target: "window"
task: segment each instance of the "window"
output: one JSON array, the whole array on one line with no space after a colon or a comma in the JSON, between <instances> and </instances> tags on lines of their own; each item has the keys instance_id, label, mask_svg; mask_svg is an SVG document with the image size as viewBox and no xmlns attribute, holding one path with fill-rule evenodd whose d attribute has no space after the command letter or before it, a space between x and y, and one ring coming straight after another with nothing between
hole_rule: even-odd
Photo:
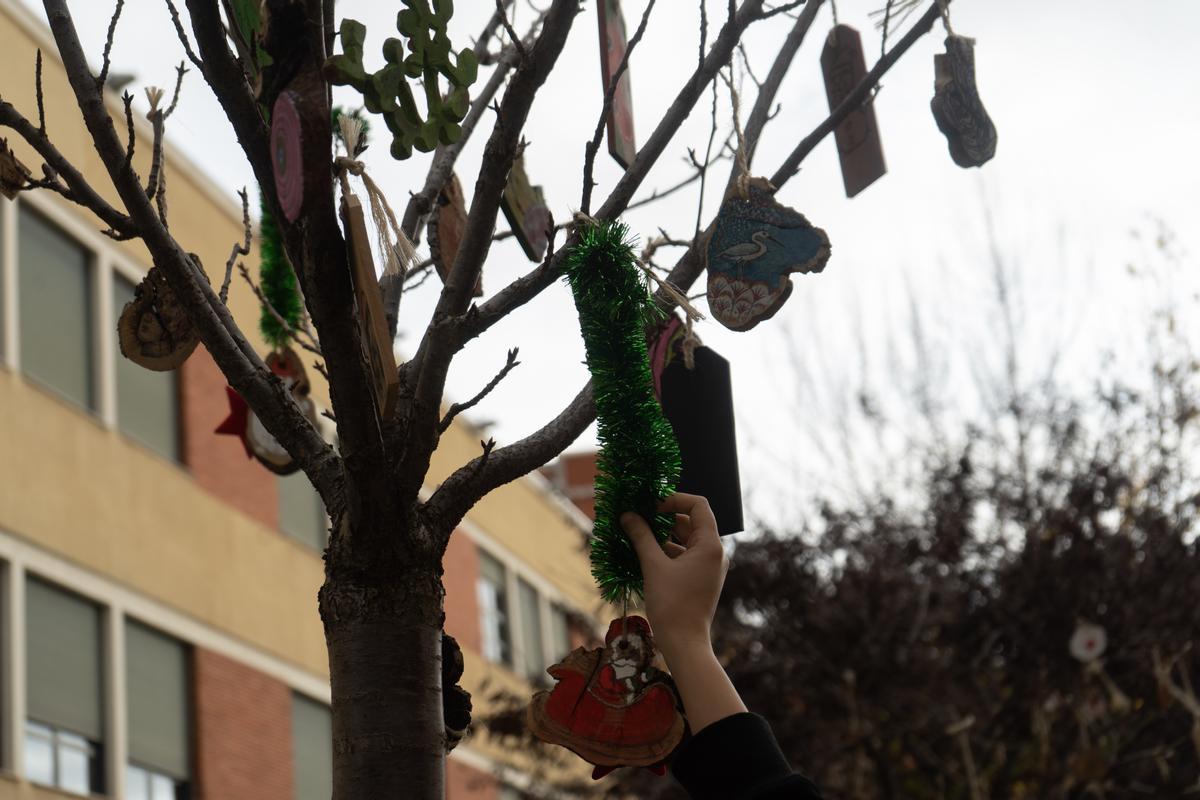
<instances>
[{"instance_id":1,"label":"window","mask_svg":"<svg viewBox=\"0 0 1200 800\"><path fill-rule=\"evenodd\" d=\"M103 793L102 750L104 719L101 656L101 610L88 601L32 578L27 583L26 609L27 713L25 748L25 771L30 780L80 794Z\"/></svg>"},{"instance_id":2,"label":"window","mask_svg":"<svg viewBox=\"0 0 1200 800\"><path fill-rule=\"evenodd\" d=\"M526 677L539 683L546 675L545 671L546 667L542 633L539 596L535 588L524 580L518 578L518 591L521 619L521 632L523 672Z\"/></svg>"},{"instance_id":3,"label":"window","mask_svg":"<svg viewBox=\"0 0 1200 800\"><path fill-rule=\"evenodd\" d=\"M526 800L526 795L510 785L502 784L500 787L499 800Z\"/></svg>"},{"instance_id":4,"label":"window","mask_svg":"<svg viewBox=\"0 0 1200 800\"><path fill-rule=\"evenodd\" d=\"M513 665L513 656L508 611L507 574L504 566L492 556L480 551L480 575L477 587L477 593L481 616L481 626L483 653L486 658L492 661Z\"/></svg>"},{"instance_id":5,"label":"window","mask_svg":"<svg viewBox=\"0 0 1200 800\"><path fill-rule=\"evenodd\" d=\"M190 775L190 756L189 735L190 727L188 650L184 644L133 621L126 621L125 628L129 763L126 769L126 793L129 800L186 800Z\"/></svg>"},{"instance_id":6,"label":"window","mask_svg":"<svg viewBox=\"0 0 1200 800\"><path fill-rule=\"evenodd\" d=\"M157 372L143 368L120 354L119 345L114 338L116 353L117 424L119 429L169 459L180 460L177 388L178 380L177 371ZM112 319L114 326L127 303L133 300L135 292L134 283L114 274L112 300Z\"/></svg>"},{"instance_id":7,"label":"window","mask_svg":"<svg viewBox=\"0 0 1200 800\"><path fill-rule=\"evenodd\" d=\"M550 609L550 659L556 662L564 657L571 649L570 627L568 614L561 606L551 604Z\"/></svg>"},{"instance_id":8,"label":"window","mask_svg":"<svg viewBox=\"0 0 1200 800\"><path fill-rule=\"evenodd\" d=\"M323 551L327 541L328 528L326 513L320 497L305 474L301 471L287 476L278 476L278 495L280 528L288 535L319 551Z\"/></svg>"},{"instance_id":9,"label":"window","mask_svg":"<svg viewBox=\"0 0 1200 800\"><path fill-rule=\"evenodd\" d=\"M83 407L92 409L96 407L92 389L91 319L89 253L25 204L18 205L18 287L20 360L23 371Z\"/></svg>"},{"instance_id":10,"label":"window","mask_svg":"<svg viewBox=\"0 0 1200 800\"><path fill-rule=\"evenodd\" d=\"M293 756L297 800L328 800L332 794L332 740L330 711L325 705L293 693L292 714Z\"/></svg>"}]
</instances>

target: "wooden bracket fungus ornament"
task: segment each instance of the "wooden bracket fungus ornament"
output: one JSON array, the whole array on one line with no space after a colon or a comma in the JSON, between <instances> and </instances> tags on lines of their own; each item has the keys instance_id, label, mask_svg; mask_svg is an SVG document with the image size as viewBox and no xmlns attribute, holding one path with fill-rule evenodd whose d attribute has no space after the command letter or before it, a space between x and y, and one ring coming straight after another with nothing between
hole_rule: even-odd
<instances>
[{"instance_id":1,"label":"wooden bracket fungus ornament","mask_svg":"<svg viewBox=\"0 0 1200 800\"><path fill-rule=\"evenodd\" d=\"M687 724L671 677L655 665L657 652L648 622L638 615L612 620L605 638L605 647L588 650L578 647L546 671L557 681L552 689L536 693L527 712L528 727L539 739L570 749L596 767L592 777L598 779L617 767L632 766L648 767L660 775L665 772L665 760L682 741Z\"/></svg>"},{"instance_id":2,"label":"wooden bracket fungus ornament","mask_svg":"<svg viewBox=\"0 0 1200 800\"><path fill-rule=\"evenodd\" d=\"M453 750L464 738L470 725L472 709L471 695L458 684L464 672L464 663L462 651L455 638L443 633L442 638L442 697L446 744L445 749L447 753Z\"/></svg>"},{"instance_id":3,"label":"wooden bracket fungus ornament","mask_svg":"<svg viewBox=\"0 0 1200 800\"><path fill-rule=\"evenodd\" d=\"M254 457L269 470L280 475L289 475L300 469L288 452L266 428L238 392L231 387L226 387L230 410L229 415L214 433L238 436L241 440L248 457ZM289 347L269 353L266 359L266 366L282 380L303 414L316 426L317 422L316 407L310 396L311 387L303 364L296 352Z\"/></svg>"},{"instance_id":4,"label":"wooden bracket fungus ornament","mask_svg":"<svg viewBox=\"0 0 1200 800\"><path fill-rule=\"evenodd\" d=\"M153 371L169 371L177 368L192 354L199 342L199 335L159 269L153 266L136 288L134 299L126 304L119 318L117 328L120 351L127 358L140 366Z\"/></svg>"},{"instance_id":5,"label":"wooden bracket fungus ornament","mask_svg":"<svg viewBox=\"0 0 1200 800\"><path fill-rule=\"evenodd\" d=\"M20 190L28 183L31 174L9 147L6 139L0 138L0 194L11 200L15 198Z\"/></svg>"},{"instance_id":6,"label":"wooden bracket fungus ornament","mask_svg":"<svg viewBox=\"0 0 1200 800\"><path fill-rule=\"evenodd\" d=\"M814 227L803 215L776 202L772 184L762 177L738 180L727 194L712 228L705 250L708 271L707 298L712 315L727 328L736 331L749 330L778 312L794 288L788 274L822 272L829 258L831 250L827 235L822 229Z\"/></svg>"},{"instance_id":7,"label":"wooden bracket fungus ornament","mask_svg":"<svg viewBox=\"0 0 1200 800\"><path fill-rule=\"evenodd\" d=\"M632 99L630 83L629 64L620 77L607 114L607 140L609 153L623 169L628 169L636 156L637 150L634 134ZM620 0L597 0L600 46L600 62L603 91L606 97L613 78L625 56L627 45L627 35Z\"/></svg>"},{"instance_id":8,"label":"wooden bracket fungus ornament","mask_svg":"<svg viewBox=\"0 0 1200 800\"><path fill-rule=\"evenodd\" d=\"M834 132L847 197L853 197L887 173L872 99L868 98L839 124ZM820 59L830 112L836 109L863 79L867 73L861 38L857 30L845 24L837 24L828 34Z\"/></svg>"},{"instance_id":9,"label":"wooden bracket fungus ornament","mask_svg":"<svg viewBox=\"0 0 1200 800\"><path fill-rule=\"evenodd\" d=\"M431 257L435 268L443 283L447 280L451 268L457 255L467 223L467 212L464 193L457 175L452 173L449 180L438 195L437 204L428 222L428 238ZM472 292L473 297L483 296L482 274L477 279Z\"/></svg>"},{"instance_id":10,"label":"wooden bracket fungus ornament","mask_svg":"<svg viewBox=\"0 0 1200 800\"><path fill-rule=\"evenodd\" d=\"M542 187L532 185L526 173L523 155L515 160L502 196L502 209L516 238L530 261L539 262L543 259L549 240L549 233L553 226L552 216L545 201Z\"/></svg>"},{"instance_id":11,"label":"wooden bracket fungus ornament","mask_svg":"<svg viewBox=\"0 0 1200 800\"><path fill-rule=\"evenodd\" d=\"M930 105L937 127L946 136L952 160L959 166L965 168L982 166L994 156L998 137L996 129L980 98L976 83L974 52L974 39L954 34L950 24L948 7L945 0L937 0L947 34L945 41L946 53L934 55L935 71L935 93Z\"/></svg>"}]
</instances>

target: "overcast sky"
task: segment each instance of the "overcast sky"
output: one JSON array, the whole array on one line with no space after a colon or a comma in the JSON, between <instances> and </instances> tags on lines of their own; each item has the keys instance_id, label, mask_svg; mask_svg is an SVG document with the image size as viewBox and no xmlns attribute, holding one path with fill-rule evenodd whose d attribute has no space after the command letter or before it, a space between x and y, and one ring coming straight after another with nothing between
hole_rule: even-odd
<instances>
[{"instance_id":1,"label":"overcast sky","mask_svg":"<svg viewBox=\"0 0 1200 800\"><path fill-rule=\"evenodd\" d=\"M942 27L922 39L887 76L875 104L889 174L851 201L845 198L832 137L817 148L777 197L828 232L834 253L823 275L795 277L796 290L779 315L748 333L732 333L711 320L699 327L701 337L733 362L743 477L752 511L775 520L826 466L805 432L837 428L841 398L866 375L886 379L895 360L902 375L914 363L907 322L913 307L921 309L929 349L946 357L935 367L947 376L948 404L971 403L972 377L998 357L985 219L989 208L1002 257L1017 273L1026 300L1017 331L1032 363L1043 343L1061 343L1082 375L1092 369L1104 347L1135 349L1138 328L1124 322L1144 310L1144 299L1131 288L1127 265L1143 261L1145 244L1130 233L1154 234L1159 220L1175 232L1180 250L1196 253L1200 204L1200 85L1193 54L1200 23L1200 3L1190 0L1121 3L1092 0L957 0L951 9L955 32L975 37L979 91L999 131L998 155L981 170L954 166L930 113L934 54L941 51ZM524 436L560 410L586 381L575 313L566 287L557 285L467 348L455 363L448 386L452 399L470 396L499 368L509 347L520 346L522 365L472 416L491 421L501 443ZM565 220L579 203L583 148L595 125L601 98L594 2L589 2L529 118L526 163L532 182L542 185L556 219ZM639 143L695 66L699 34L697 3L660 0L630 67ZM823 9L777 97L782 111L767 129L752 171L769 176L787 153L828 113L817 57L832 17ZM250 180L248 168L214 99L193 71L168 132L172 140L233 194ZM113 71L136 73L138 85L170 86L181 54L161 0L128 0L113 52ZM694 189L630 214L627 221L643 238L663 228L676 237L691 236L698 208ZM643 194L687 176L686 147L703 147L709 131L707 94L644 185ZM428 155L394 163L381 136L367 156L368 168L399 208L424 179ZM395 1L341 0L337 12L367 22L369 55L394 29ZM753 72L764 75L792 21L780 16L756 26L745 40ZM489 296L532 266L510 239L493 247L483 274ZM436 279L404 299L400 348L413 348L436 299ZM884 0L840 0L840 20L861 30L869 62L879 53L879 36L868 14ZM451 35L458 46L470 45L493 5L489 0L459 0ZM111 2L72 2L85 44L98 56ZM459 173L469 197L493 115L489 114L459 161ZM602 148L596 193L601 200L621 173ZM646 2L625 0L626 22L632 34ZM721 23L726 2L709 0L710 21ZM704 206L704 225L714 213L720 197L711 190ZM533 17L527 2L520 0L516 27ZM721 92L721 120L729 119L729 97ZM575 448L592 446L591 432Z\"/></svg>"}]
</instances>

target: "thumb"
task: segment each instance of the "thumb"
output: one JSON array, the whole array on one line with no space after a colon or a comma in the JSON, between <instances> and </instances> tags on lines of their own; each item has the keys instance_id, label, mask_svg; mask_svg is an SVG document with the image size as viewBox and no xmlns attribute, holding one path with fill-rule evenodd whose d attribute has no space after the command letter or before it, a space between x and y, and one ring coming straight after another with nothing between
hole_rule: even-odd
<instances>
[{"instance_id":1,"label":"thumb","mask_svg":"<svg viewBox=\"0 0 1200 800\"><path fill-rule=\"evenodd\" d=\"M621 526L632 542L637 553L643 572L651 565L668 559L646 521L639 514L627 512L620 516L619 521Z\"/></svg>"}]
</instances>

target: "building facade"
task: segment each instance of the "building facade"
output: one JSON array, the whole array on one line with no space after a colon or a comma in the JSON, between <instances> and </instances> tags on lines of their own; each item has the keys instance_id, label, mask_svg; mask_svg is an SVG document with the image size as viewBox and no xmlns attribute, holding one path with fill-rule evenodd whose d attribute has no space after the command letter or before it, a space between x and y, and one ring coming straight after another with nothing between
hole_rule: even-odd
<instances>
[{"instance_id":1,"label":"building facade","mask_svg":"<svg viewBox=\"0 0 1200 800\"><path fill-rule=\"evenodd\" d=\"M112 241L89 215L47 191L0 201L0 800L90 795L143 800L322 800L330 796L329 690L326 651L316 603L327 524L319 499L302 475L279 478L245 457L240 441L213 433L227 413L224 378L202 346L176 373L149 373L122 358L116 340L116 318L150 264L141 245ZM589 622L599 611L584 548L588 520L537 474L498 490L475 507L452 538L445 560L446 628L464 647L465 684L482 712L494 688L527 694L548 665L594 632ZM46 115L52 140L105 196L114 195L83 126L47 29L16 0L0 0L0 95L30 117L36 115L33 75L36 50L43 51ZM212 186L200 168L168 150L171 226L176 237L198 255L216 284L242 225L234 188ZM512 800L528 790L527 763L483 736L472 735L453 752L446 765L449 800ZM431 486L477 454L479 434L462 421L444 435L430 474ZM235 280L229 307L261 354L256 302L248 287ZM144 176L150 128L139 120L136 164ZM17 156L39 174L41 161L11 135Z\"/></svg>"}]
</instances>

